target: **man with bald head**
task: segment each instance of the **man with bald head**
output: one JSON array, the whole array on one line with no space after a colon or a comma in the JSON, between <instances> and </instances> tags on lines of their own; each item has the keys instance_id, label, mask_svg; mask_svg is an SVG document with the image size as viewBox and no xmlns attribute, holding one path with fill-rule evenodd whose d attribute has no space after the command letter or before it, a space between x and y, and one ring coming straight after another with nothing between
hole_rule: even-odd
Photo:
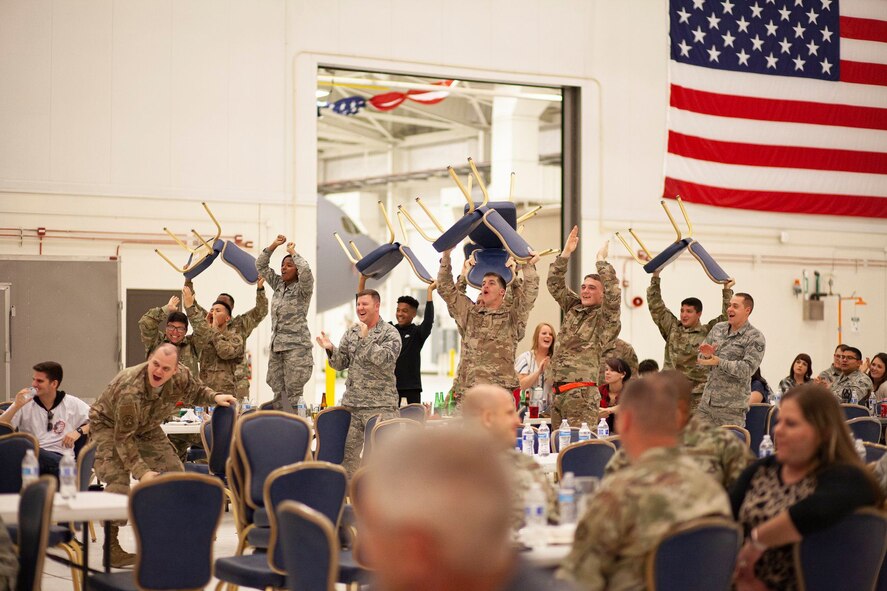
<instances>
[{"instance_id":1,"label":"man with bald head","mask_svg":"<svg viewBox=\"0 0 887 591\"><path fill-rule=\"evenodd\" d=\"M147 362L125 369L116 376L94 403L90 411L91 436L97 445L94 469L99 480L105 483L106 490L113 493L128 494L130 489L130 477L140 481L147 481L163 472L182 471L183 466L168 438L161 428L161 423L171 415L179 400L188 405L210 405L229 406L236 398L228 394L219 394L203 384L185 366L178 363L178 351L174 344L165 343L158 346L150 355ZM110 533L111 565L117 568L134 564L134 555L123 551L118 542L118 526L113 526Z\"/></svg>"},{"instance_id":2,"label":"man with bald head","mask_svg":"<svg viewBox=\"0 0 887 591\"><path fill-rule=\"evenodd\" d=\"M678 424L679 434L678 446L683 453L696 462L700 469L713 476L727 491L754 458L748 447L731 432L719 427L715 427L692 416L692 401L694 394L694 383L681 371L673 369L660 372L658 376L669 381L674 388L667 388L665 392L673 392L677 397ZM607 464L605 475L616 473L630 466L630 461L624 449L619 449Z\"/></svg>"},{"instance_id":3,"label":"man with bald head","mask_svg":"<svg viewBox=\"0 0 887 591\"><path fill-rule=\"evenodd\" d=\"M501 387L492 385L479 385L468 389L463 400L462 413L469 428L478 427L491 435L495 440L496 448L501 454L512 482L512 524L515 530L524 526L524 498L533 483L539 484L546 495L549 521L557 522L557 493L553 485L533 458L518 451L515 447L517 429L521 424L514 406L514 399L511 393Z\"/></svg>"},{"instance_id":4,"label":"man with bald head","mask_svg":"<svg viewBox=\"0 0 887 591\"><path fill-rule=\"evenodd\" d=\"M629 382L621 397L616 422L622 445L631 463L624 470L605 478L599 491L591 501L577 528L572 550L562 564L559 576L574 580L584 589L645 589L646 558L661 538L675 525L703 516L730 517L730 505L724 489L678 449L678 406L673 384L657 375Z\"/></svg>"}]
</instances>

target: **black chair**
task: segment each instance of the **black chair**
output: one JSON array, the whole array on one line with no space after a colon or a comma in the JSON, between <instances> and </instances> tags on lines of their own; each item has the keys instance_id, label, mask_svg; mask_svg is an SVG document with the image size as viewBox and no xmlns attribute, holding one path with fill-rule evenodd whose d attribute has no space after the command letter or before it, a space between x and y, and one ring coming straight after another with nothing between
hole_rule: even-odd
<instances>
[{"instance_id":1,"label":"black chair","mask_svg":"<svg viewBox=\"0 0 887 591\"><path fill-rule=\"evenodd\" d=\"M693 520L679 525L662 538L648 557L646 567L647 589L651 591L690 590L729 591L735 562L742 543L742 535L738 525L724 518L706 517Z\"/></svg>"},{"instance_id":2,"label":"black chair","mask_svg":"<svg viewBox=\"0 0 887 591\"><path fill-rule=\"evenodd\" d=\"M237 418L235 408L231 407L216 406L210 421L204 424L201 433L201 438L208 455L206 464L189 463L184 466L187 471L214 475L226 484L225 468L231 449L231 443L234 432L234 425Z\"/></svg>"},{"instance_id":3,"label":"black chair","mask_svg":"<svg viewBox=\"0 0 887 591\"><path fill-rule=\"evenodd\" d=\"M92 574L89 580L90 589L99 591L134 590L202 589L211 581L213 562L213 543L223 510L224 496L223 486L217 478L193 473L169 473L133 487L130 498L130 515L136 540L137 558L134 571L128 572ZM175 519L175 534L169 530L169 519Z\"/></svg>"},{"instance_id":4,"label":"black chair","mask_svg":"<svg viewBox=\"0 0 887 591\"><path fill-rule=\"evenodd\" d=\"M768 417L772 407L768 404L764 403L751 403L746 416L745 428L748 432L750 436L749 448L757 452L764 435L768 433Z\"/></svg>"},{"instance_id":5,"label":"black chair","mask_svg":"<svg viewBox=\"0 0 887 591\"><path fill-rule=\"evenodd\" d=\"M19 549L19 569L16 585L16 591L40 591L43 568L48 542L53 500L56 489L56 480L50 476L43 476L22 491L19 504L17 545Z\"/></svg>"},{"instance_id":6,"label":"black chair","mask_svg":"<svg viewBox=\"0 0 887 591\"><path fill-rule=\"evenodd\" d=\"M854 438L861 439L866 442L879 444L880 440L882 427L879 419L871 416L849 419L847 424L851 431Z\"/></svg>"},{"instance_id":7,"label":"black chair","mask_svg":"<svg viewBox=\"0 0 887 591\"><path fill-rule=\"evenodd\" d=\"M560 429L551 431L551 438L553 445L553 449L555 453L560 453L560 436L559 438ZM571 427L571 444L579 441L579 427ZM520 431L522 430L522 426L518 431L518 437L520 437ZM592 432L592 439L597 436Z\"/></svg>"},{"instance_id":8,"label":"black chair","mask_svg":"<svg viewBox=\"0 0 887 591\"><path fill-rule=\"evenodd\" d=\"M0 493L19 493L22 487L21 472L21 465L27 450L31 449L37 457L39 450L37 439L33 435L26 433L14 433L8 435L0 436Z\"/></svg>"},{"instance_id":9,"label":"black chair","mask_svg":"<svg viewBox=\"0 0 887 591\"><path fill-rule=\"evenodd\" d=\"M852 404L842 403L841 407L845 415L846 420L850 420L865 417L871 417L871 412L867 407L857 404Z\"/></svg>"},{"instance_id":10,"label":"black chair","mask_svg":"<svg viewBox=\"0 0 887 591\"><path fill-rule=\"evenodd\" d=\"M794 556L799 588L808 591L832 591L836 589L873 589L878 578L887 545L887 517L872 507L858 510L831 527L805 536L795 547Z\"/></svg>"},{"instance_id":11,"label":"black chair","mask_svg":"<svg viewBox=\"0 0 887 591\"><path fill-rule=\"evenodd\" d=\"M88 491L93 475L93 471L97 446L97 442L91 441L84 445L77 457L78 491ZM88 525L89 529L89 534L92 542L96 542L97 538L95 532L93 522L90 521Z\"/></svg>"},{"instance_id":12,"label":"black chair","mask_svg":"<svg viewBox=\"0 0 887 591\"><path fill-rule=\"evenodd\" d=\"M0 422L0 436L6 435L10 434L15 433L15 428L9 423L4 422Z\"/></svg>"},{"instance_id":13,"label":"black chair","mask_svg":"<svg viewBox=\"0 0 887 591\"><path fill-rule=\"evenodd\" d=\"M557 468L558 481L562 480L564 473L573 472L576 477L594 476L603 479L605 466L616 452L616 448L610 441L593 439L572 444L558 453Z\"/></svg>"},{"instance_id":14,"label":"black chair","mask_svg":"<svg viewBox=\"0 0 887 591\"><path fill-rule=\"evenodd\" d=\"M746 429L737 425L722 425L721 428L731 432L733 434L749 448L751 444L751 437L749 431Z\"/></svg>"},{"instance_id":15,"label":"black chair","mask_svg":"<svg viewBox=\"0 0 887 591\"><path fill-rule=\"evenodd\" d=\"M303 504L292 501L285 501L277 509L278 529L283 550L283 559L285 570L289 573L288 582L290 591L334 591L338 573L338 554L337 547L338 539L330 521L320 513Z\"/></svg>"},{"instance_id":16,"label":"black chair","mask_svg":"<svg viewBox=\"0 0 887 591\"><path fill-rule=\"evenodd\" d=\"M351 421L351 413L345 407L337 406L327 408L319 412L314 419L314 424L317 441L315 453L315 460L329 462L335 464L343 464L345 449L345 444Z\"/></svg>"},{"instance_id":17,"label":"black chair","mask_svg":"<svg viewBox=\"0 0 887 591\"><path fill-rule=\"evenodd\" d=\"M878 462L887 450L887 446L868 442L863 442L866 450L866 463Z\"/></svg>"},{"instance_id":18,"label":"black chair","mask_svg":"<svg viewBox=\"0 0 887 591\"><path fill-rule=\"evenodd\" d=\"M771 440L775 441L774 432L775 426L778 420L779 412L779 406L771 406L770 410L767 416L766 433L771 436ZM757 448L753 448L753 451L757 452Z\"/></svg>"},{"instance_id":19,"label":"black chair","mask_svg":"<svg viewBox=\"0 0 887 591\"><path fill-rule=\"evenodd\" d=\"M381 414L374 415L367 420L365 424L364 443L362 454L362 461L366 462L371 451L372 445L371 437L373 429L377 423L382 419Z\"/></svg>"},{"instance_id":20,"label":"black chair","mask_svg":"<svg viewBox=\"0 0 887 591\"><path fill-rule=\"evenodd\" d=\"M412 403L398 409L398 415L400 418L413 420L424 424L426 420L426 410L423 404L417 403Z\"/></svg>"}]
</instances>

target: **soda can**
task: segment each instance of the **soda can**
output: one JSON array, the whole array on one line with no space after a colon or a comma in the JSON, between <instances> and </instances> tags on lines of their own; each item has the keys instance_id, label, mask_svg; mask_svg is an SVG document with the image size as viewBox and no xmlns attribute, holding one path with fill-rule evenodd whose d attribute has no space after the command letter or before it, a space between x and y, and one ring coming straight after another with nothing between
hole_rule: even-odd
<instances>
[{"instance_id":1,"label":"soda can","mask_svg":"<svg viewBox=\"0 0 887 591\"><path fill-rule=\"evenodd\" d=\"M887 402L880 402L879 407L880 405L879 413L880 417L882 417L887 418Z\"/></svg>"}]
</instances>

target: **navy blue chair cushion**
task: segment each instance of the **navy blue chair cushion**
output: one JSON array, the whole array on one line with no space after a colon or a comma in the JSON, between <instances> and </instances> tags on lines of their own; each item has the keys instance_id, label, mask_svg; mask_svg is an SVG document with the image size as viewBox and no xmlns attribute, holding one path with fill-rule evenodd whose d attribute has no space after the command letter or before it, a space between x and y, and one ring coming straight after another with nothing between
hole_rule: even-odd
<instances>
[{"instance_id":1,"label":"navy blue chair cushion","mask_svg":"<svg viewBox=\"0 0 887 591\"><path fill-rule=\"evenodd\" d=\"M502 246L513 256L517 259L522 260L530 259L532 256L532 248L514 228L495 210L488 210L483 217L483 223L492 233L498 237Z\"/></svg>"},{"instance_id":2,"label":"navy blue chair cushion","mask_svg":"<svg viewBox=\"0 0 887 591\"><path fill-rule=\"evenodd\" d=\"M876 462L881 459L885 452L885 448L877 446L871 445L865 445L866 451L866 463Z\"/></svg>"},{"instance_id":3,"label":"navy blue chair cushion","mask_svg":"<svg viewBox=\"0 0 887 591\"><path fill-rule=\"evenodd\" d=\"M865 418L854 419L848 422L848 426L853 434L854 438L862 439L864 442L879 443L882 429L879 419L874 417L863 417Z\"/></svg>"},{"instance_id":4,"label":"navy blue chair cushion","mask_svg":"<svg viewBox=\"0 0 887 591\"><path fill-rule=\"evenodd\" d=\"M426 419L426 414L424 406L410 405L405 406L405 407L398 409L398 413L399 417L417 421L417 422L424 423Z\"/></svg>"},{"instance_id":5,"label":"navy blue chair cushion","mask_svg":"<svg viewBox=\"0 0 887 591\"><path fill-rule=\"evenodd\" d=\"M29 590L35 587L35 582L39 580L42 569L43 557L48 540L49 528L48 524L51 519L52 501L56 488L55 480L51 477L45 476L28 486L21 494L18 513L18 524L19 528L17 540L19 551L19 569L16 588Z\"/></svg>"},{"instance_id":6,"label":"navy blue chair cushion","mask_svg":"<svg viewBox=\"0 0 887 591\"><path fill-rule=\"evenodd\" d=\"M404 256L400 249L400 243L382 244L359 260L356 264L357 270L364 276L379 279L388 273L400 263Z\"/></svg>"},{"instance_id":7,"label":"navy blue chair cushion","mask_svg":"<svg viewBox=\"0 0 887 591\"><path fill-rule=\"evenodd\" d=\"M643 268L648 274L652 274L668 265L680 256L694 240L691 238L685 238L681 240L673 243L668 246L651 260L645 264Z\"/></svg>"},{"instance_id":8,"label":"navy blue chair cushion","mask_svg":"<svg viewBox=\"0 0 887 591\"><path fill-rule=\"evenodd\" d=\"M403 256L408 261L414 272L414 274L424 282L429 284L433 282L435 279L422 264L411 249L405 245L401 245L399 249Z\"/></svg>"},{"instance_id":9,"label":"navy blue chair cushion","mask_svg":"<svg viewBox=\"0 0 887 591\"><path fill-rule=\"evenodd\" d=\"M222 260L231 267L249 284L255 284L258 279L258 272L256 266L256 262L254 257L240 248L237 244L230 240L227 240L221 252Z\"/></svg>"},{"instance_id":10,"label":"navy blue chair cushion","mask_svg":"<svg viewBox=\"0 0 887 591\"><path fill-rule=\"evenodd\" d=\"M859 405L845 404L841 404L846 420L849 420L857 418L870 417L870 413L868 409Z\"/></svg>"},{"instance_id":11,"label":"navy blue chair cushion","mask_svg":"<svg viewBox=\"0 0 887 591\"><path fill-rule=\"evenodd\" d=\"M14 433L16 431L12 425L5 423L0 423L0 436ZM1 408L0 411L4 411Z\"/></svg>"},{"instance_id":12,"label":"navy blue chair cushion","mask_svg":"<svg viewBox=\"0 0 887 591\"><path fill-rule=\"evenodd\" d=\"M485 225L481 224L472 231L468 236L471 240L482 248L501 248L501 243L499 237L495 234ZM486 208L495 210L506 222L512 228L516 229L517 225L517 220L516 207L514 203L509 201L487 202ZM464 212L467 213L469 209L467 203L464 208ZM482 204L475 202L475 208L479 207Z\"/></svg>"},{"instance_id":13,"label":"navy blue chair cushion","mask_svg":"<svg viewBox=\"0 0 887 591\"><path fill-rule=\"evenodd\" d=\"M224 241L218 238L213 244L213 252L205 257L196 265L191 269L184 273L185 279L192 280L197 276L211 266L224 247ZM188 264L190 265L194 257L193 255L189 255Z\"/></svg>"},{"instance_id":14,"label":"navy blue chair cushion","mask_svg":"<svg viewBox=\"0 0 887 591\"><path fill-rule=\"evenodd\" d=\"M261 527L258 526L251 528L247 534L247 540L249 545L258 549L266 550L270 547L271 535L271 531L270 527Z\"/></svg>"},{"instance_id":15,"label":"navy blue chair cushion","mask_svg":"<svg viewBox=\"0 0 887 591\"><path fill-rule=\"evenodd\" d=\"M436 251L441 252L455 248L463 240L483 222L483 216L487 211L487 206L475 208L474 212L465 215L457 221L439 237L432 244Z\"/></svg>"},{"instance_id":16,"label":"navy blue chair cushion","mask_svg":"<svg viewBox=\"0 0 887 591\"><path fill-rule=\"evenodd\" d=\"M771 435L771 439L773 439L774 432L775 426L778 420L779 414L779 408L776 406L772 406L768 414L767 421L767 433Z\"/></svg>"},{"instance_id":17,"label":"navy blue chair cushion","mask_svg":"<svg viewBox=\"0 0 887 591\"><path fill-rule=\"evenodd\" d=\"M243 454L241 461L249 466L250 478L248 484L249 490L245 491L256 506L261 508L263 501L263 489L265 481L272 471L282 466L299 462L305 460L311 437L310 427L295 417L272 411L267 411L240 418L240 442L239 447Z\"/></svg>"},{"instance_id":18,"label":"navy blue chair cushion","mask_svg":"<svg viewBox=\"0 0 887 591\"><path fill-rule=\"evenodd\" d=\"M364 444L363 451L363 459L366 460L371 450L371 436L373 429L380 418L380 415L374 415L367 420L365 424Z\"/></svg>"},{"instance_id":19,"label":"navy blue chair cushion","mask_svg":"<svg viewBox=\"0 0 887 591\"><path fill-rule=\"evenodd\" d=\"M83 446L77 458L78 470L78 490L83 491L87 491L89 486L94 466L97 444Z\"/></svg>"},{"instance_id":20,"label":"navy blue chair cushion","mask_svg":"<svg viewBox=\"0 0 887 591\"><path fill-rule=\"evenodd\" d=\"M220 580L240 586L259 589L263 589L267 587L284 587L286 583L286 577L271 570L266 553L257 553L256 554L221 558L215 561L215 576Z\"/></svg>"},{"instance_id":21,"label":"navy blue chair cushion","mask_svg":"<svg viewBox=\"0 0 887 591\"><path fill-rule=\"evenodd\" d=\"M0 437L0 493L19 493L22 487L21 472L21 464L28 449L34 450L34 443L32 438L23 434L11 434Z\"/></svg>"},{"instance_id":22,"label":"navy blue chair cushion","mask_svg":"<svg viewBox=\"0 0 887 591\"><path fill-rule=\"evenodd\" d=\"M554 442L554 451L559 453L560 449L560 445L559 430L552 430L550 433L551 440ZM579 441L579 427L571 427L571 443L575 443Z\"/></svg>"},{"instance_id":23,"label":"navy blue chair cushion","mask_svg":"<svg viewBox=\"0 0 887 591\"><path fill-rule=\"evenodd\" d=\"M729 281L730 277L699 242L694 242L689 245L688 249L692 256L699 261L708 277L714 282L723 284Z\"/></svg>"},{"instance_id":24,"label":"navy blue chair cushion","mask_svg":"<svg viewBox=\"0 0 887 591\"><path fill-rule=\"evenodd\" d=\"M278 510L277 517L279 525L284 570L289 573L289 583L291 591L327 591L337 579L337 572L335 538L331 523L317 513L304 506L293 506L288 504L286 508Z\"/></svg>"},{"instance_id":25,"label":"navy blue chair cushion","mask_svg":"<svg viewBox=\"0 0 887 591\"><path fill-rule=\"evenodd\" d=\"M597 444L591 445L582 445L565 449L559 458L561 466L561 473L573 472L576 477L593 476L603 478L605 466L616 451L611 445Z\"/></svg>"},{"instance_id":26,"label":"navy blue chair cushion","mask_svg":"<svg viewBox=\"0 0 887 591\"><path fill-rule=\"evenodd\" d=\"M205 434L207 443L210 447L208 461L210 472L216 476L224 475L226 464L230 454L231 444L236 416L236 408L232 406L225 407L216 406L209 424L211 429Z\"/></svg>"},{"instance_id":27,"label":"navy blue chair cushion","mask_svg":"<svg viewBox=\"0 0 887 591\"><path fill-rule=\"evenodd\" d=\"M750 449L756 454L764 435L767 433L767 419L771 409L771 405L760 403L754 403L749 405L749 409L746 415L745 429L750 433Z\"/></svg>"},{"instance_id":28,"label":"navy blue chair cushion","mask_svg":"<svg viewBox=\"0 0 887 591\"><path fill-rule=\"evenodd\" d=\"M315 427L317 438L316 460L325 461L336 464L340 464L344 461L345 444L351 421L351 414L347 409L340 407L335 407L319 412L315 420Z\"/></svg>"},{"instance_id":29,"label":"navy blue chair cushion","mask_svg":"<svg viewBox=\"0 0 887 591\"><path fill-rule=\"evenodd\" d=\"M741 537L737 529L727 524L718 525L714 524L691 529L665 537L656 550L652 558L652 572L648 574L654 584L651 588L658 591L666 591L674 589L693 590L729 591L735 562L741 543Z\"/></svg>"},{"instance_id":30,"label":"navy blue chair cushion","mask_svg":"<svg viewBox=\"0 0 887 591\"><path fill-rule=\"evenodd\" d=\"M222 486L214 479L209 481L196 475L175 474L132 489L130 504L135 534L139 542L140 556L134 576L142 588L157 589L204 588L212 578L212 552L213 542L223 507L224 493ZM175 520L175 535L170 535L170 519Z\"/></svg>"},{"instance_id":31,"label":"navy blue chair cushion","mask_svg":"<svg viewBox=\"0 0 887 591\"><path fill-rule=\"evenodd\" d=\"M203 464L193 463L189 462L184 464L184 468L186 472L207 475L209 475L209 467L207 464Z\"/></svg>"},{"instance_id":32,"label":"navy blue chair cushion","mask_svg":"<svg viewBox=\"0 0 887 591\"><path fill-rule=\"evenodd\" d=\"M499 248L489 248L491 249L475 250L475 264L469 271L466 277L467 282L474 287L479 289L482 285L483 277L488 273L495 273L501 276L507 285L511 284L514 278L514 274L511 268L507 267L506 264L510 255L505 249Z\"/></svg>"}]
</instances>

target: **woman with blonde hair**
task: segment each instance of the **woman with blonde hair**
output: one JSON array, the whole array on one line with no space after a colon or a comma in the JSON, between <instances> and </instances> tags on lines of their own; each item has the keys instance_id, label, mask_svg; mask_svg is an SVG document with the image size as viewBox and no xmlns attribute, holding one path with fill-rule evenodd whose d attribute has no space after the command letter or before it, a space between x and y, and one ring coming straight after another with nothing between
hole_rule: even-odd
<instances>
[{"instance_id":1,"label":"woman with blonde hair","mask_svg":"<svg viewBox=\"0 0 887 591\"><path fill-rule=\"evenodd\" d=\"M520 388L523 390L529 388L541 387L545 391L544 369L554 352L556 332L551 324L543 322L537 325L533 334L533 349L524 352L516 359L514 367L519 377Z\"/></svg>"}]
</instances>

